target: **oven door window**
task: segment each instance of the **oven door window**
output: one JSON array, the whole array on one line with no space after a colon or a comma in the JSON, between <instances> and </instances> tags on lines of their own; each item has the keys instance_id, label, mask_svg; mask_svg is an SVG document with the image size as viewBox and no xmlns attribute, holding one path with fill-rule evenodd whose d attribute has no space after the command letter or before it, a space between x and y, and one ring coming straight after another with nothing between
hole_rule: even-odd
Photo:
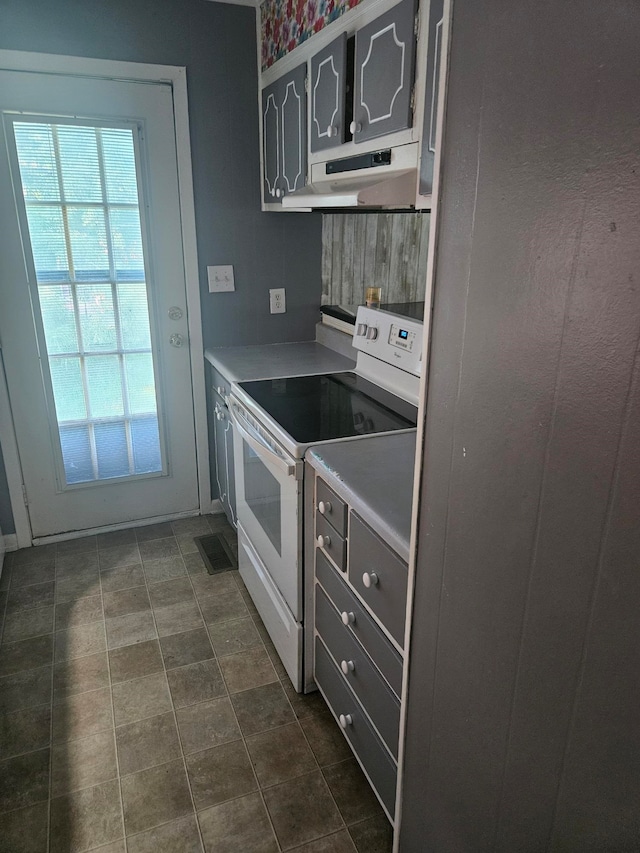
<instances>
[{"instance_id":1,"label":"oven door window","mask_svg":"<svg viewBox=\"0 0 640 853\"><path fill-rule=\"evenodd\" d=\"M282 522L281 516L282 506L281 486L277 479L272 475L259 456L248 446L246 442L242 441L243 453L243 461L244 495L246 503L251 510L256 520L279 555L282 556L282 544L281 540Z\"/></svg>"}]
</instances>

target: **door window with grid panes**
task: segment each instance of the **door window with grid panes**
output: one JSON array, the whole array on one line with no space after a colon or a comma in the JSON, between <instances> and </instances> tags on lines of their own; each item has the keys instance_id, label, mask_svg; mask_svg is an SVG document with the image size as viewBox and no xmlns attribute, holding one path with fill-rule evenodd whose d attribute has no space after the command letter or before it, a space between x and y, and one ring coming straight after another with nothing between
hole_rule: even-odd
<instances>
[{"instance_id":1,"label":"door window with grid panes","mask_svg":"<svg viewBox=\"0 0 640 853\"><path fill-rule=\"evenodd\" d=\"M56 417L59 447L66 485L116 478L147 475L164 470L149 316L148 279L144 255L135 128L16 120L12 124L34 266L48 369L48 387Z\"/></svg>"}]
</instances>

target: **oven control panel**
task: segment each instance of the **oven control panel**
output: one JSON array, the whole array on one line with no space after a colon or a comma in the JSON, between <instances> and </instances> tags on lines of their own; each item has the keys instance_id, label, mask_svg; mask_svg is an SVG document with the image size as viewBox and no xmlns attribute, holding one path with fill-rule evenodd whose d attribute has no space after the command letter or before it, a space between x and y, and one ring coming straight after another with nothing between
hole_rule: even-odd
<instances>
[{"instance_id":1,"label":"oven control panel","mask_svg":"<svg viewBox=\"0 0 640 853\"><path fill-rule=\"evenodd\" d=\"M378 309L359 307L357 314L353 342L353 346L360 351L414 375L419 376L421 371L422 353L423 323L397 314Z\"/></svg>"}]
</instances>

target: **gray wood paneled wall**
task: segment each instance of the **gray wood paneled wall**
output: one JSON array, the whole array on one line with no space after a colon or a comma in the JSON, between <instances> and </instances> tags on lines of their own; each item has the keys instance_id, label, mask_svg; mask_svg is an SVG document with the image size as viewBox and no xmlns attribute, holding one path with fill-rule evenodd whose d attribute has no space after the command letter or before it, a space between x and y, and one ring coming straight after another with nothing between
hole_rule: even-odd
<instances>
[{"instance_id":1,"label":"gray wood paneled wall","mask_svg":"<svg viewBox=\"0 0 640 853\"><path fill-rule=\"evenodd\" d=\"M363 302L367 286L382 286L382 302L405 302L422 301L424 297L430 216L429 212L408 213L334 214L323 214L322 243L322 304L358 304Z\"/></svg>"},{"instance_id":2,"label":"gray wood paneled wall","mask_svg":"<svg viewBox=\"0 0 640 853\"><path fill-rule=\"evenodd\" d=\"M635 0L605 0L577 5L554 0L506 5L502 0L454 2L430 355L409 672L408 714L399 849L401 853L613 853L640 850L640 618L640 191L638 97L640 89L640 4Z\"/></svg>"}]
</instances>

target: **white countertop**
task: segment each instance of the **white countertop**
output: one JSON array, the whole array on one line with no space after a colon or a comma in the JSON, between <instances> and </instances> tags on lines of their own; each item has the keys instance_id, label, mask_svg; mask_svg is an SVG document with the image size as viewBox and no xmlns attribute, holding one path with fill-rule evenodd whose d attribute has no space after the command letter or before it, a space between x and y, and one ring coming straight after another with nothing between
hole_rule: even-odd
<instances>
[{"instance_id":1,"label":"white countertop","mask_svg":"<svg viewBox=\"0 0 640 853\"><path fill-rule=\"evenodd\" d=\"M344 499L401 558L408 562L409 554L416 431L407 433L380 435L361 438L357 440L317 446L308 450L305 459L340 497Z\"/></svg>"},{"instance_id":2,"label":"white countertop","mask_svg":"<svg viewBox=\"0 0 640 853\"><path fill-rule=\"evenodd\" d=\"M228 381L233 382L337 372L354 369L355 359L351 360L316 342L291 343L205 349L205 357Z\"/></svg>"}]
</instances>

